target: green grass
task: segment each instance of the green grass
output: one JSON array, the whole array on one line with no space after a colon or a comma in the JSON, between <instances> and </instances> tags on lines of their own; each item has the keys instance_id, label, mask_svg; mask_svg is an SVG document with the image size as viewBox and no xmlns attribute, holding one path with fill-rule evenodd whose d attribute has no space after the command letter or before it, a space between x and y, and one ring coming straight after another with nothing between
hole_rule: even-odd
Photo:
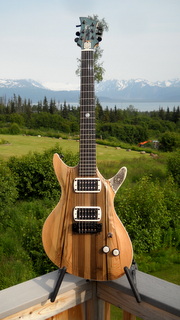
<instances>
[{"instance_id":1,"label":"green grass","mask_svg":"<svg viewBox=\"0 0 180 320\"><path fill-rule=\"evenodd\" d=\"M0 134L0 140L8 142L4 144L0 144L0 157L3 159L7 159L11 156L21 156L26 154L30 152L42 152L45 150L55 146L57 143L64 151L79 152L79 145L78 141L69 139L60 139L45 137L34 136L16 135L4 135ZM102 145L97 145L97 161L100 162L105 159L112 162L113 161L119 162L123 159L142 158L150 158L149 154L145 154L143 155L136 151L127 152L125 149L116 149L115 147L111 147Z\"/></svg>"},{"instance_id":2,"label":"green grass","mask_svg":"<svg viewBox=\"0 0 180 320\"><path fill-rule=\"evenodd\" d=\"M8 141L8 143L6 144L1 144L0 147L0 155L1 159L7 160L8 158L12 156L16 156L18 157L29 153L30 152L40 152L40 153L46 150L47 149L52 148L57 144L63 148L63 150L71 150L74 154L74 152L78 152L78 143L74 140L66 140L53 138L45 137L34 136L12 135L0 135L0 139L2 139Z\"/></svg>"},{"instance_id":3,"label":"green grass","mask_svg":"<svg viewBox=\"0 0 180 320\"><path fill-rule=\"evenodd\" d=\"M138 151L126 151L126 149L118 149L115 147L106 146L97 144L97 165L99 170L104 177L108 179L115 175L122 166L126 166L128 170L128 178L126 183L130 182L136 182L140 176L141 177L145 174L152 174L152 170L154 175L161 175L164 180L164 167L159 161L152 159L148 153L142 154ZM61 147L63 152L70 151L73 153L77 153L79 150L79 143L77 140L67 139L61 139L46 137L18 135L6 135L0 134L0 140L8 143L0 144L0 159L7 160L12 156L20 157L29 153L30 152L36 152L41 153L48 149L58 146Z\"/></svg>"}]
</instances>

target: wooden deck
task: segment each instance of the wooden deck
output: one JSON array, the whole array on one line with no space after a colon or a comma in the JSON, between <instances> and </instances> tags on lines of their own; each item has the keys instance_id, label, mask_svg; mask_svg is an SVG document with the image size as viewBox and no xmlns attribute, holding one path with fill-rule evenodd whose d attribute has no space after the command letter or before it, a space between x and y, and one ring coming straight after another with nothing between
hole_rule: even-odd
<instances>
[{"instance_id":1,"label":"wooden deck","mask_svg":"<svg viewBox=\"0 0 180 320\"><path fill-rule=\"evenodd\" d=\"M40 320L44 319L55 320L110 320L110 303L124 310L123 320L134 320L138 315L141 319L162 320L176 320L180 319L180 287L174 284L162 280L144 273L137 271L137 285L142 301L141 303L138 303L133 295L126 276L124 276L114 281L103 282L87 281L81 278L66 274L56 299L52 304L49 299L57 280L58 274L58 270L47 274L9 288L0 291L0 319L9 320Z\"/></svg>"}]
</instances>

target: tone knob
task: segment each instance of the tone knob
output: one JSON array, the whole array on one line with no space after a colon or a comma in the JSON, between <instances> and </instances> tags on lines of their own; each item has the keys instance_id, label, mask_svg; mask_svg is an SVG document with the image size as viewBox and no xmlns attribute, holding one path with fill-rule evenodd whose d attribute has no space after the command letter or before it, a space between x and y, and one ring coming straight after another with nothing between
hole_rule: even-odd
<instances>
[{"instance_id":1,"label":"tone knob","mask_svg":"<svg viewBox=\"0 0 180 320\"><path fill-rule=\"evenodd\" d=\"M118 256L120 253L121 252L117 249L114 249L112 252L112 253L114 256Z\"/></svg>"},{"instance_id":2,"label":"tone knob","mask_svg":"<svg viewBox=\"0 0 180 320\"><path fill-rule=\"evenodd\" d=\"M102 249L104 254L105 252L107 254L110 250L111 249L107 246L104 246Z\"/></svg>"}]
</instances>

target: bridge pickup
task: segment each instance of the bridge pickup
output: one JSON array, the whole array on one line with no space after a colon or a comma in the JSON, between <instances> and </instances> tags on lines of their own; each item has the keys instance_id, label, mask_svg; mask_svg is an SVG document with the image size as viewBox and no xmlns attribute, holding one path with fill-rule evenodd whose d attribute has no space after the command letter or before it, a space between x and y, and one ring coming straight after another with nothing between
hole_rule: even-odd
<instances>
[{"instance_id":1,"label":"bridge pickup","mask_svg":"<svg viewBox=\"0 0 180 320\"><path fill-rule=\"evenodd\" d=\"M84 222L93 221L100 221L101 219L101 208L99 207L81 207L77 206L79 207L75 207L73 211L73 216L75 221L80 221Z\"/></svg>"},{"instance_id":2,"label":"bridge pickup","mask_svg":"<svg viewBox=\"0 0 180 320\"><path fill-rule=\"evenodd\" d=\"M100 192L101 190L101 180L98 178L75 178L74 183L74 191L76 192L89 193L93 193Z\"/></svg>"},{"instance_id":3,"label":"bridge pickup","mask_svg":"<svg viewBox=\"0 0 180 320\"><path fill-rule=\"evenodd\" d=\"M73 223L72 227L72 231L75 233L82 234L93 234L100 233L102 230L102 225L101 223L93 222L85 222L87 223L81 222L75 222L77 223Z\"/></svg>"}]
</instances>

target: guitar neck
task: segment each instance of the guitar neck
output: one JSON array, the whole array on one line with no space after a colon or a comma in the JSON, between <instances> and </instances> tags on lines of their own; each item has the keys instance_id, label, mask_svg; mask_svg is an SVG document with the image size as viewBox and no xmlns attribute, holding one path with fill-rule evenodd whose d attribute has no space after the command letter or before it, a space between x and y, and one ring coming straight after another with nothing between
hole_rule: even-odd
<instances>
[{"instance_id":1,"label":"guitar neck","mask_svg":"<svg viewBox=\"0 0 180 320\"><path fill-rule=\"evenodd\" d=\"M95 128L95 104L94 81L94 50L81 50L81 82L80 105L80 150L79 173L80 176L96 176L96 151Z\"/></svg>"}]
</instances>

